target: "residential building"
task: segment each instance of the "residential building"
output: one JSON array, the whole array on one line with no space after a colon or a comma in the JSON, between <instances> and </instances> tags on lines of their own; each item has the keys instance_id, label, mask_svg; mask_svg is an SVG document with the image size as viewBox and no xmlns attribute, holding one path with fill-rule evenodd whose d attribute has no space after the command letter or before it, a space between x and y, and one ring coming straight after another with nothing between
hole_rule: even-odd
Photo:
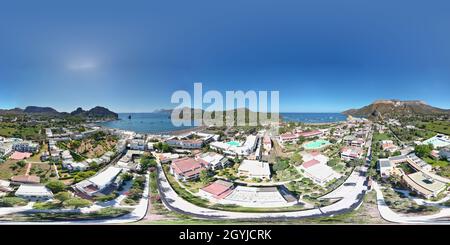
<instances>
[{"instance_id":1,"label":"residential building","mask_svg":"<svg viewBox=\"0 0 450 245\"><path fill-rule=\"evenodd\" d=\"M280 143L292 143L297 141L299 137L299 135L298 134L290 133L284 133L279 136Z\"/></svg>"},{"instance_id":2,"label":"residential building","mask_svg":"<svg viewBox=\"0 0 450 245\"><path fill-rule=\"evenodd\" d=\"M190 149L198 149L203 147L204 143L204 141L199 139L169 139L165 142L170 146L175 148Z\"/></svg>"},{"instance_id":3,"label":"residential building","mask_svg":"<svg viewBox=\"0 0 450 245\"><path fill-rule=\"evenodd\" d=\"M42 185L37 185L21 184L15 193L15 196L26 199L32 201L43 201L54 198L53 197L53 193L46 187Z\"/></svg>"},{"instance_id":4,"label":"residential building","mask_svg":"<svg viewBox=\"0 0 450 245\"><path fill-rule=\"evenodd\" d=\"M315 151L308 153L308 152L301 154L304 161L298 168L302 173L303 171L304 176L312 180L317 184L323 186L330 181L338 178L342 176L327 165L329 159L327 156L320 154L320 152Z\"/></svg>"},{"instance_id":5,"label":"residential building","mask_svg":"<svg viewBox=\"0 0 450 245\"><path fill-rule=\"evenodd\" d=\"M93 176L74 185L74 189L79 191L90 196L99 196L106 195L110 193L120 185L119 181L118 176L123 170L122 168L114 167L108 167L107 169Z\"/></svg>"},{"instance_id":6,"label":"residential building","mask_svg":"<svg viewBox=\"0 0 450 245\"><path fill-rule=\"evenodd\" d=\"M269 165L267 162L263 162L255 160L243 160L238 169L238 174L245 177L250 178L266 179L270 179L271 178L271 174Z\"/></svg>"},{"instance_id":7,"label":"residential building","mask_svg":"<svg viewBox=\"0 0 450 245\"><path fill-rule=\"evenodd\" d=\"M363 154L363 149L359 147L353 147L349 146L351 147L345 147L342 149L341 150L341 159L345 161L348 161L356 159L361 159Z\"/></svg>"},{"instance_id":8,"label":"residential building","mask_svg":"<svg viewBox=\"0 0 450 245\"><path fill-rule=\"evenodd\" d=\"M390 176L391 175L394 168L394 164L388 159L379 159L378 162L378 167L380 174L380 175L382 178L386 178Z\"/></svg>"},{"instance_id":9,"label":"residential building","mask_svg":"<svg viewBox=\"0 0 450 245\"><path fill-rule=\"evenodd\" d=\"M133 150L137 150L144 151L146 146L145 141L146 140L140 139L133 139L130 141L129 148L129 149Z\"/></svg>"},{"instance_id":10,"label":"residential building","mask_svg":"<svg viewBox=\"0 0 450 245\"><path fill-rule=\"evenodd\" d=\"M447 159L447 161L450 161L450 148L444 148L439 151L439 156L444 159Z\"/></svg>"},{"instance_id":11,"label":"residential building","mask_svg":"<svg viewBox=\"0 0 450 245\"><path fill-rule=\"evenodd\" d=\"M20 152L24 152L35 153L39 151L39 144L28 141L18 141L20 142L15 142L13 145L13 149L16 151Z\"/></svg>"},{"instance_id":12,"label":"residential building","mask_svg":"<svg viewBox=\"0 0 450 245\"><path fill-rule=\"evenodd\" d=\"M0 156L8 156L12 153L13 149L13 147L12 143L6 142L0 142Z\"/></svg>"},{"instance_id":13,"label":"residential building","mask_svg":"<svg viewBox=\"0 0 450 245\"><path fill-rule=\"evenodd\" d=\"M173 160L170 166L170 173L175 176L176 179L183 181L194 180L198 178L199 176L201 171L206 170L206 168L205 164L201 161L192 158L187 157Z\"/></svg>"},{"instance_id":14,"label":"residential building","mask_svg":"<svg viewBox=\"0 0 450 245\"><path fill-rule=\"evenodd\" d=\"M265 135L263 139L263 144L264 152L265 156L266 154L267 156L272 148L272 142L269 136L267 135Z\"/></svg>"},{"instance_id":15,"label":"residential building","mask_svg":"<svg viewBox=\"0 0 450 245\"><path fill-rule=\"evenodd\" d=\"M300 136L303 137L307 138L312 137L319 136L323 135L323 131L319 130L310 130L312 131L307 131L299 132L298 134L299 138Z\"/></svg>"},{"instance_id":16,"label":"residential building","mask_svg":"<svg viewBox=\"0 0 450 245\"><path fill-rule=\"evenodd\" d=\"M392 153L393 152L397 151L399 149L398 146L396 146L392 140L382 140L381 143L381 147L383 151L388 151Z\"/></svg>"},{"instance_id":17,"label":"residential building","mask_svg":"<svg viewBox=\"0 0 450 245\"><path fill-rule=\"evenodd\" d=\"M421 171L410 174L406 174L402 175L402 179L405 184L414 191L420 195L428 199L433 197L437 197L441 193L447 189L447 185L443 182L432 177Z\"/></svg>"},{"instance_id":18,"label":"residential building","mask_svg":"<svg viewBox=\"0 0 450 245\"><path fill-rule=\"evenodd\" d=\"M230 160L222 155L214 152L208 152L196 156L196 159L204 162L207 168L214 170L220 169L225 167L229 165L230 164Z\"/></svg>"}]
</instances>

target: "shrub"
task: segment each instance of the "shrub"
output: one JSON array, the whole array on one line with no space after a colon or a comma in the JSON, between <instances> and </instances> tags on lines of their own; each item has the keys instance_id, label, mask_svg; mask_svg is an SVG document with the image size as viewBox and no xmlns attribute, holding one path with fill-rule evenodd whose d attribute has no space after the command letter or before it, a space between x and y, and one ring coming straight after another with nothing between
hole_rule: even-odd
<instances>
[{"instance_id":1,"label":"shrub","mask_svg":"<svg viewBox=\"0 0 450 245\"><path fill-rule=\"evenodd\" d=\"M27 204L28 202L28 201L22 198L16 197L4 197L0 198L0 207L10 207L23 206Z\"/></svg>"}]
</instances>

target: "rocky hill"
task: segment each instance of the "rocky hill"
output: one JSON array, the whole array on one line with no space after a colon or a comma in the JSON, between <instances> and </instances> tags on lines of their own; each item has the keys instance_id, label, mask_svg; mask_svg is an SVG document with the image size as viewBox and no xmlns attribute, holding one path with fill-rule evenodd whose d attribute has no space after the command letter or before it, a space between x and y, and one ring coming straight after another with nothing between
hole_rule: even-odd
<instances>
[{"instance_id":1,"label":"rocky hill","mask_svg":"<svg viewBox=\"0 0 450 245\"><path fill-rule=\"evenodd\" d=\"M423 101L417 100L402 101L400 100L392 99L390 100L378 100L369 105L363 107L358 109L352 109L342 112L343 114L355 116L359 117L374 118L390 116L400 116L423 115L450 115L450 109L443 109L431 106L427 104Z\"/></svg>"},{"instance_id":2,"label":"rocky hill","mask_svg":"<svg viewBox=\"0 0 450 245\"><path fill-rule=\"evenodd\" d=\"M66 112L60 112L50 107L28 106L24 109L17 108L11 109L0 109L0 115L28 115L32 116L34 115L38 116L53 117L58 117L77 116L85 118L98 119L118 119L118 114L113 112L106 108L98 106L91 109L85 112L82 108L78 108L70 114Z\"/></svg>"}]
</instances>

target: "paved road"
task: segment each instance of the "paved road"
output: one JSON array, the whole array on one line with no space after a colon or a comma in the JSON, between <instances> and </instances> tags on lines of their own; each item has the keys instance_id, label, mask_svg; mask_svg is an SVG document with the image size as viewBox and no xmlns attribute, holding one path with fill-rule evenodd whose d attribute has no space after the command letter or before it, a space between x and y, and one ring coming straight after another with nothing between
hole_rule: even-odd
<instances>
[{"instance_id":1,"label":"paved road","mask_svg":"<svg viewBox=\"0 0 450 245\"><path fill-rule=\"evenodd\" d=\"M176 212L201 218L210 219L222 219L255 220L259 219L264 220L273 220L294 219L311 217L328 216L334 215L350 211L359 206L367 189L367 177L360 175L358 171L354 171L346 182L355 182L356 186L349 187L343 185L328 195L328 196L343 197L340 201L325 207L301 211L283 212L261 213L235 212L215 210L197 206L181 198L173 189L169 183L164 173L160 164L158 164L158 186L164 205L169 209Z\"/></svg>"},{"instance_id":2,"label":"paved road","mask_svg":"<svg viewBox=\"0 0 450 245\"><path fill-rule=\"evenodd\" d=\"M382 193L381 188L378 183L374 182L373 187L376 192L377 198L377 203L379 212L382 218L388 221L396 223L415 224L450 224L450 207L442 208L440 212L431 215L413 216L408 216L401 214L395 212L388 207L385 201Z\"/></svg>"},{"instance_id":3,"label":"paved road","mask_svg":"<svg viewBox=\"0 0 450 245\"><path fill-rule=\"evenodd\" d=\"M43 222L38 222L40 221L32 222L0 222L0 224L33 224L37 225L46 224L94 224L119 224L130 223L138 221L142 219L146 216L147 210L149 207L149 176L147 173L146 178L146 183L145 188L143 193L143 197L140 201L138 205L134 206L134 210L130 213L126 215L120 217L109 219L86 220L72 221L65 221ZM32 208L32 203L27 204L29 205L23 207L9 208L0 208L0 216L13 213L17 213L26 211L30 211ZM87 208L91 211L95 211L99 209L99 207L95 205L94 206ZM118 207L118 199L111 201L113 204L108 206L114 206ZM117 198L123 198L122 195ZM109 205L105 205L104 207Z\"/></svg>"}]
</instances>

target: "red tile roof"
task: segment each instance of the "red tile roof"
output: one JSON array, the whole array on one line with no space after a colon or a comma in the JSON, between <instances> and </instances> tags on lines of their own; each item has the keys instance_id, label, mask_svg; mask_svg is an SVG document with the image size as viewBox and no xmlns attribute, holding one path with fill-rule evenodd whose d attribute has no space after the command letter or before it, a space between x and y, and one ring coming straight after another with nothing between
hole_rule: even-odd
<instances>
[{"instance_id":1,"label":"red tile roof","mask_svg":"<svg viewBox=\"0 0 450 245\"><path fill-rule=\"evenodd\" d=\"M23 152L19 152L15 151L11 156L10 159L15 160L22 160L28 158L32 155L31 153Z\"/></svg>"},{"instance_id":2,"label":"red tile roof","mask_svg":"<svg viewBox=\"0 0 450 245\"><path fill-rule=\"evenodd\" d=\"M301 165L305 168L308 168L320 163L318 160L314 159L310 160L306 162L305 162Z\"/></svg>"},{"instance_id":3,"label":"red tile roof","mask_svg":"<svg viewBox=\"0 0 450 245\"><path fill-rule=\"evenodd\" d=\"M307 137L318 135L322 134L323 133L319 130L314 130L312 131L307 131L299 133L300 136Z\"/></svg>"},{"instance_id":4,"label":"red tile roof","mask_svg":"<svg viewBox=\"0 0 450 245\"><path fill-rule=\"evenodd\" d=\"M233 184L232 183L220 180L217 180L211 184L201 189L204 191L211 194L215 197L219 199L225 198L225 197L229 195L232 191Z\"/></svg>"},{"instance_id":5,"label":"red tile roof","mask_svg":"<svg viewBox=\"0 0 450 245\"><path fill-rule=\"evenodd\" d=\"M172 161L171 166L175 173L186 177L190 177L195 175L206 169L203 162L197 160L192 158L184 157L186 158L176 159Z\"/></svg>"},{"instance_id":6,"label":"red tile roof","mask_svg":"<svg viewBox=\"0 0 450 245\"><path fill-rule=\"evenodd\" d=\"M11 181L15 182L26 183L40 183L40 177L32 175L22 175L20 176L15 176L11 177Z\"/></svg>"}]
</instances>

